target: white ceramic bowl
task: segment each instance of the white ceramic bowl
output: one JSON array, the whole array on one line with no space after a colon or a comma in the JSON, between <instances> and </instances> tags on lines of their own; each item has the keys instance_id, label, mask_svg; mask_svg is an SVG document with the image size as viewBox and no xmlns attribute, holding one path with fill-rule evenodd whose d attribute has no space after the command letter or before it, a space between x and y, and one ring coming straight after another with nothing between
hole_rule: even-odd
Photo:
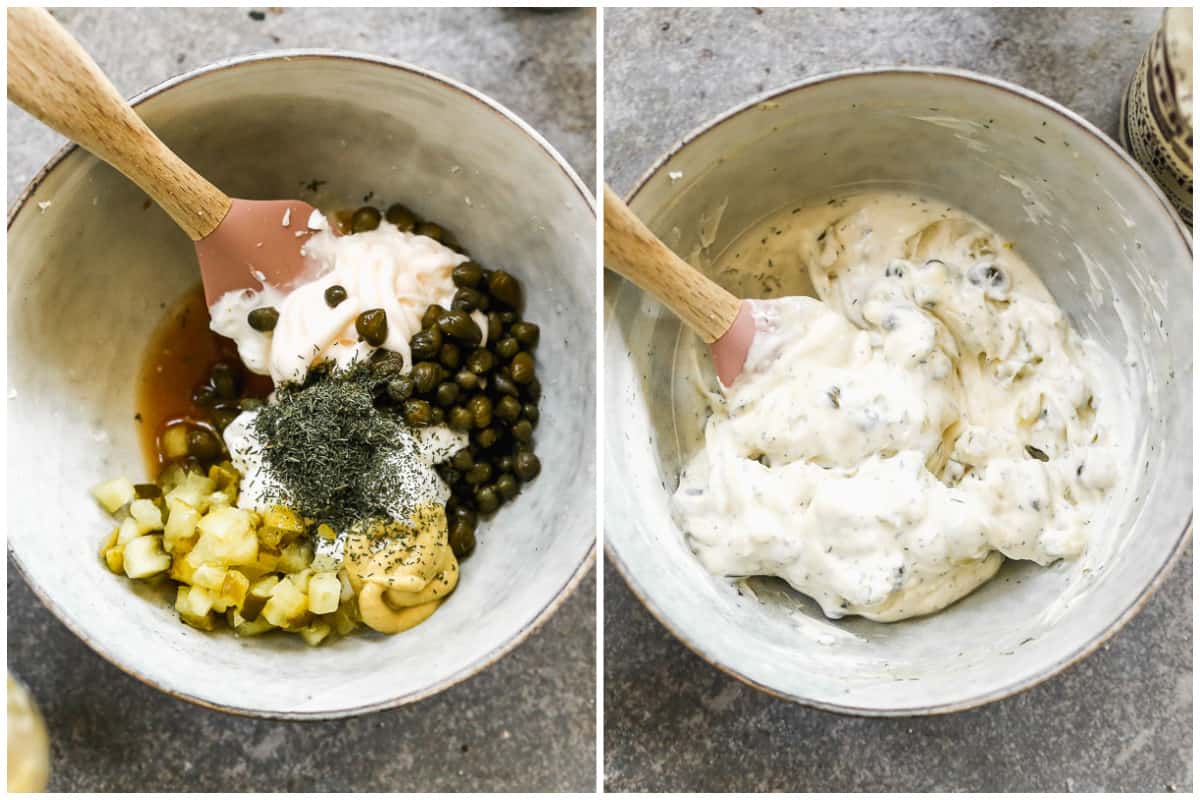
<instances>
[{"instance_id":1,"label":"white ceramic bowl","mask_svg":"<svg viewBox=\"0 0 1200 800\"><path fill-rule=\"evenodd\" d=\"M381 202L399 201L450 228L483 264L508 267L526 286L529 316L543 328L537 356L545 390L537 439L544 470L538 480L479 530L477 550L463 565L460 586L430 620L402 636L357 635L312 650L292 636L240 640L226 633L208 635L181 624L167 604L106 571L96 556L109 524L87 492L100 479L144 474L134 423L134 382L142 350L163 309L199 281L190 241L132 184L80 149L66 149L45 168L9 215L9 549L27 581L47 606L96 651L129 673L169 693L218 709L269 717L328 718L390 707L431 695L491 664L536 628L570 593L592 561L594 549L594 399L595 215L591 194L545 140L500 105L459 84L407 65L359 56L296 52L224 61L169 81L138 97L138 110L170 146L228 193L239 197L303 197L326 209L355 207L369 191ZM301 189L313 179L326 181L314 195Z\"/></svg>"},{"instance_id":2,"label":"white ceramic bowl","mask_svg":"<svg viewBox=\"0 0 1200 800\"><path fill-rule=\"evenodd\" d=\"M1048 568L1010 561L996 578L963 601L934 616L888 625L857 619L829 622L812 603L774 580L753 579L748 592L706 573L691 553L667 505L688 451L686 426L703 410L681 380L678 322L633 286L609 274L605 288L606 543L632 588L664 625L706 660L757 687L789 699L833 710L872 715L936 713L976 706L1035 684L1094 650L1140 609L1185 545L1190 533L1192 460L1191 243L1188 234L1154 184L1113 142L1072 112L1027 90L980 76L948 70L866 70L812 79L737 108L688 137L648 173L630 197L631 208L677 251L710 266L730 241L775 211L871 188L901 189L933 196L971 212L1013 241L1081 331L1129 363L1136 440L1125 476L1133 502L1104 519L1086 558ZM746 288L744 276L713 276L728 285ZM796 274L790 290L807 282Z\"/></svg>"}]
</instances>

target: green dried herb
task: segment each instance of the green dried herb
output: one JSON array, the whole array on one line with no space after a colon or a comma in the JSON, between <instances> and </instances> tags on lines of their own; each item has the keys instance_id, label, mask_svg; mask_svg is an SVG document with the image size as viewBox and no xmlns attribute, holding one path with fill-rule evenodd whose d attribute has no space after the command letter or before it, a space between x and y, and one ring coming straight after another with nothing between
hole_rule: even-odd
<instances>
[{"instance_id":1,"label":"green dried herb","mask_svg":"<svg viewBox=\"0 0 1200 800\"><path fill-rule=\"evenodd\" d=\"M376 407L375 402L395 375L391 364L357 364L340 371L325 367L313 370L303 385L287 384L277 389L277 402L262 408L253 422L265 468L278 484L269 490L269 501L290 507L303 516L331 525L335 530L346 530L360 523L389 520L412 511L416 504L431 497L436 489L436 475L422 464L415 439L398 415Z\"/></svg>"}]
</instances>

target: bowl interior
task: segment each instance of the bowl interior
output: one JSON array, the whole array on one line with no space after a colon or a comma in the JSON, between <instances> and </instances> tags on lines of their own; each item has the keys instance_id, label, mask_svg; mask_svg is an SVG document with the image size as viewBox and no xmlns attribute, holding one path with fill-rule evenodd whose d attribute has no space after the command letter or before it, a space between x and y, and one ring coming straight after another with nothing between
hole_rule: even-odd
<instances>
[{"instance_id":1,"label":"bowl interior","mask_svg":"<svg viewBox=\"0 0 1200 800\"><path fill-rule=\"evenodd\" d=\"M586 567L594 545L594 326L594 211L580 183L543 141L496 107L454 84L406 68L360 59L311 56L244 61L187 79L143 101L138 110L172 148L230 195L253 198L301 197L326 210L357 206L368 196L378 203L401 202L448 227L483 264L509 268L527 288L527 316L543 326L537 359L545 390L538 439L543 475L479 530L477 551L463 563L460 587L428 622L400 636L357 635L312 650L289 636L242 640L226 634L206 634L181 625L166 602L108 573L96 556L109 524L87 490L109 476L143 476L134 416L134 384L144 344L166 308L199 281L191 242L132 184L84 152L75 150L50 171L11 221L9 235L9 546L31 584L73 629L113 662L168 691L217 707L276 716L332 716L391 705L434 692L498 658L554 606Z\"/></svg>"},{"instance_id":2,"label":"bowl interior","mask_svg":"<svg viewBox=\"0 0 1200 800\"><path fill-rule=\"evenodd\" d=\"M876 714L942 711L977 704L1031 684L1074 660L1135 611L1183 543L1191 511L1191 241L1154 188L1094 130L1020 90L973 76L888 70L816 81L745 108L698 135L662 162L636 192L631 207L674 249L738 294L767 296L751 274L717 274L713 267L723 250L753 225L782 210L863 191L891 188L929 196L965 209L1012 241L1084 335L1095 339L1120 361L1128 377L1129 454L1123 494L1115 499L1085 558L1047 568L1010 561L995 579L953 607L930 617L888 625L857 619L828 622L814 604L773 579L754 579L737 584L708 575L692 555L668 508L682 466L699 443L705 407L687 383L692 351L677 321L632 285L606 274L607 542L634 588L669 627L707 659L770 691L819 706ZM771 296L806 292L810 284L795 270Z\"/></svg>"}]
</instances>

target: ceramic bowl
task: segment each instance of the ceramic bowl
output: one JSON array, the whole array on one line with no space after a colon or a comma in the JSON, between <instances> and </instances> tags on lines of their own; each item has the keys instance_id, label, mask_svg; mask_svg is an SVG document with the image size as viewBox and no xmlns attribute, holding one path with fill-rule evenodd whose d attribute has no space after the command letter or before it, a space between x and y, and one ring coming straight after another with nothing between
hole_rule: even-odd
<instances>
[{"instance_id":1,"label":"ceramic bowl","mask_svg":"<svg viewBox=\"0 0 1200 800\"><path fill-rule=\"evenodd\" d=\"M753 579L741 585L704 572L668 509L681 466L695 447L686 422L703 413L697 393L686 388L680 324L633 286L609 273L605 290L606 539L612 558L637 594L665 626L708 661L759 688L785 698L831 710L872 715L902 715L960 710L1006 696L1054 674L1097 648L1141 608L1181 552L1191 532L1191 239L1154 183L1108 138L1069 110L1022 88L980 76L948 70L897 69L851 72L808 80L735 109L688 137L647 174L628 199L632 208L669 245L734 290L757 293L744 274L715 274L711 267L726 246L754 224L784 209L874 188L906 190L934 197L970 212L1014 242L1082 333L1094 338L1126 365L1131 391L1132 445L1124 479L1129 502L1116 504L1095 534L1086 558L1045 568L1010 561L997 577L961 602L934 616L889 625L854 619L827 621L813 603L774 579ZM795 293L807 281L791 274L777 294Z\"/></svg>"},{"instance_id":2,"label":"ceramic bowl","mask_svg":"<svg viewBox=\"0 0 1200 800\"><path fill-rule=\"evenodd\" d=\"M144 345L166 308L199 281L188 238L131 183L83 151L67 148L44 169L10 214L8 254L9 456L9 548L23 575L44 603L97 652L130 674L176 696L222 710L269 717L330 718L400 705L435 693L498 660L545 620L577 584L594 554L594 399L595 215L592 195L545 140L510 112L467 87L408 65L346 54L290 52L221 62L164 83L136 99L138 110L169 146L230 195L253 198L301 197L326 210L358 206L369 193L380 202L405 202L421 216L443 222L485 264L507 266L527 287L527 315L543 327L537 355L545 389L538 438L543 474L479 531L477 551L463 563L459 588L428 621L403 635L358 634L312 650L294 637L235 638L227 633L206 634L181 624L165 601L106 571L96 555L110 524L89 495L89 487L112 476L145 474L133 418L135 379Z\"/></svg>"}]
</instances>

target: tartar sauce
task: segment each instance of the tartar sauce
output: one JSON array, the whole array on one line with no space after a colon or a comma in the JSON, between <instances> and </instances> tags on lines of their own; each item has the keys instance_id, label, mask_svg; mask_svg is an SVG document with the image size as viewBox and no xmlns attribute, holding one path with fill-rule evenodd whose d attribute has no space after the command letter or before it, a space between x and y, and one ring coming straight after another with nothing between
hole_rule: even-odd
<instances>
[{"instance_id":1,"label":"tartar sauce","mask_svg":"<svg viewBox=\"0 0 1200 800\"><path fill-rule=\"evenodd\" d=\"M871 193L792 216L794 242L819 296L753 301L757 332L742 376L715 397L702 448L686 465L673 501L674 513L703 565L716 575L774 575L815 599L830 618L853 614L884 622L932 613L960 599L994 575L1005 557L1048 563L1082 554L1122 464L1111 399L1120 395L1103 377L1117 372L1099 347L1079 336L1027 265L995 233L962 212L905 195Z\"/></svg>"}]
</instances>

